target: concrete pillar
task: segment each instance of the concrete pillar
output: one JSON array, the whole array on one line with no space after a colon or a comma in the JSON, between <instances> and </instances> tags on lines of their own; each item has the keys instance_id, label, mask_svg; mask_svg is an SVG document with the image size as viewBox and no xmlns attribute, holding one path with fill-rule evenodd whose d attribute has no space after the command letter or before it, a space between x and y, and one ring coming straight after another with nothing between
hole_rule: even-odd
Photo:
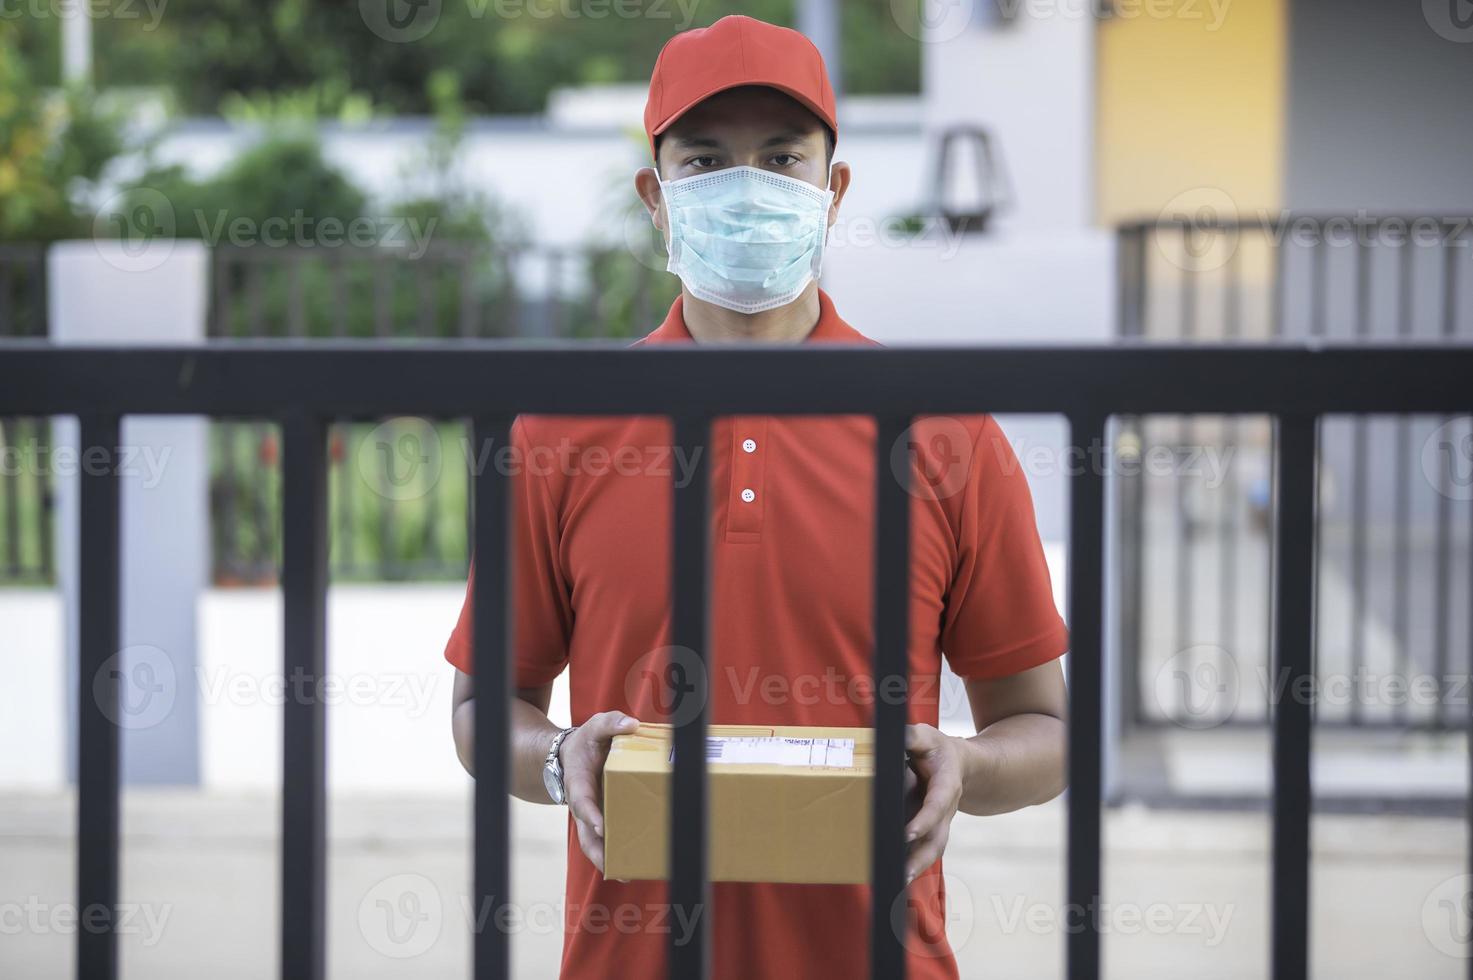
<instances>
[{"instance_id":1,"label":"concrete pillar","mask_svg":"<svg viewBox=\"0 0 1473 980\"><path fill-rule=\"evenodd\" d=\"M122 545L122 645L115 668L121 671L122 776L126 783L197 784L199 775L197 602L208 581L209 537L207 424L195 417L134 417L123 419L121 467ZM145 345L198 343L205 338L209 270L208 253L202 243L156 238L143 242L102 240L58 243L49 254L49 312L52 342L61 345ZM75 417L61 417L53 427L56 449L56 549L58 576L66 612L68 680L68 771L74 779L77 671L78 485L74 467L62 465L66 448L75 453L80 435Z\"/></svg>"},{"instance_id":2,"label":"concrete pillar","mask_svg":"<svg viewBox=\"0 0 1473 980\"><path fill-rule=\"evenodd\" d=\"M823 56L832 87L837 95L841 95L844 87L844 81L841 55L840 0L799 0L797 7L797 29L811 40Z\"/></svg>"}]
</instances>

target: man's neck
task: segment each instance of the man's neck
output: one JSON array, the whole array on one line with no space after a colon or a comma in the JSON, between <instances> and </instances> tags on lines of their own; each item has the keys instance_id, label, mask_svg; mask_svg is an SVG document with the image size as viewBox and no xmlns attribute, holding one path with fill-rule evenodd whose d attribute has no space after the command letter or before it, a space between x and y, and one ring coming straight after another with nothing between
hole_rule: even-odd
<instances>
[{"instance_id":1,"label":"man's neck","mask_svg":"<svg viewBox=\"0 0 1473 980\"><path fill-rule=\"evenodd\" d=\"M817 284L812 282L799 297L785 306L753 314L739 313L696 298L683 290L682 308L685 325L694 340L700 343L802 343L819 322L820 308Z\"/></svg>"}]
</instances>

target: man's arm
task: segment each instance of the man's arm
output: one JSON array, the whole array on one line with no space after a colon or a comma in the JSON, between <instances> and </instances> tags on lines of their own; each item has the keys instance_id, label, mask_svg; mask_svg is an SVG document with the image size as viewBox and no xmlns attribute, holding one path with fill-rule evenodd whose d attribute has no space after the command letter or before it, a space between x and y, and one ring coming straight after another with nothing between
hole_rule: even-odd
<instances>
[{"instance_id":1,"label":"man's arm","mask_svg":"<svg viewBox=\"0 0 1473 980\"><path fill-rule=\"evenodd\" d=\"M511 740L512 764L510 792L516 797L534 803L552 803L542 782L541 771L552 741L560 729L547 718L547 710L551 700L552 684L541 687L518 689L512 705ZM472 677L456 669L452 697L452 731L458 757L467 771L474 775L473 757L475 704Z\"/></svg>"},{"instance_id":2,"label":"man's arm","mask_svg":"<svg viewBox=\"0 0 1473 980\"><path fill-rule=\"evenodd\" d=\"M911 725L907 732L907 751L926 794L920 808L905 830L912 848L907 863L907 881L940 858L946 846L951 821L958 810L977 815L1004 813L1051 800L1066 786L1067 694L1060 664L1055 660L1015 675L994 679L967 679L966 686L978 734L967 738L946 736L930 725Z\"/></svg>"},{"instance_id":3,"label":"man's arm","mask_svg":"<svg viewBox=\"0 0 1473 980\"><path fill-rule=\"evenodd\" d=\"M564 771L564 785L583 852L602 872L603 864L603 820L601 812L601 773L613 735L635 731L638 721L618 711L597 713L575 729L558 750ZM518 690L511 709L511 794L530 803L552 804L541 777L547 755L560 728L549 720L546 712L551 698L552 684ZM468 772L474 775L473 755L475 702L471 676L457 669L452 695L452 732L458 757Z\"/></svg>"}]
</instances>

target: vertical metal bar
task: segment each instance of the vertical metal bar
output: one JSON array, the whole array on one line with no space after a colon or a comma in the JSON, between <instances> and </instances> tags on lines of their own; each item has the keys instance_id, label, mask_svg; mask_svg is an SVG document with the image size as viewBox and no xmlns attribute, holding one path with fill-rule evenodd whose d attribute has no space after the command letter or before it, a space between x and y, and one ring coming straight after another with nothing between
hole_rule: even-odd
<instances>
[{"instance_id":1,"label":"vertical metal bar","mask_svg":"<svg viewBox=\"0 0 1473 980\"><path fill-rule=\"evenodd\" d=\"M375 335L381 338L390 336L394 327L393 314L392 310L397 284L398 269L393 259L384 253L373 259L374 283L373 322Z\"/></svg>"},{"instance_id":2,"label":"vertical metal bar","mask_svg":"<svg viewBox=\"0 0 1473 980\"><path fill-rule=\"evenodd\" d=\"M519 311L520 304L516 282L516 266L512 253L506 249L498 249L495 253L495 258L501 267L502 283L500 302L502 322L499 327L499 335L505 337L520 337L523 333Z\"/></svg>"},{"instance_id":3,"label":"vertical metal bar","mask_svg":"<svg viewBox=\"0 0 1473 980\"><path fill-rule=\"evenodd\" d=\"M348 257L343 250L337 250L329 264L333 293L333 331L335 336L339 338L345 337L349 331L349 314L350 308L347 278L347 265Z\"/></svg>"},{"instance_id":4,"label":"vertical metal bar","mask_svg":"<svg viewBox=\"0 0 1473 980\"><path fill-rule=\"evenodd\" d=\"M1137 240L1135 249L1136 255L1135 262L1139 272L1140 283L1138 290L1138 310L1136 316L1136 336L1145 336L1147 329L1147 325L1150 312L1148 240L1153 240L1157 232L1154 225L1148 228L1143 228Z\"/></svg>"},{"instance_id":5,"label":"vertical metal bar","mask_svg":"<svg viewBox=\"0 0 1473 980\"><path fill-rule=\"evenodd\" d=\"M0 505L4 512L5 563L8 574L13 577L19 577L21 568L20 531L19 513L21 504L20 495L22 467L8 468L0 474ZM0 418L0 450L13 453L18 459L21 455L20 442L21 420Z\"/></svg>"},{"instance_id":6,"label":"vertical metal bar","mask_svg":"<svg viewBox=\"0 0 1473 980\"><path fill-rule=\"evenodd\" d=\"M636 255L634 268L635 272L635 290L632 305L632 323L626 325L630 334L638 335L642 331L648 329L650 321L649 310L650 289L652 270Z\"/></svg>"},{"instance_id":7,"label":"vertical metal bar","mask_svg":"<svg viewBox=\"0 0 1473 980\"><path fill-rule=\"evenodd\" d=\"M399 563L396 552L397 506L398 502L393 494L374 493L369 499L378 510L379 546L378 576L387 579L400 577ZM397 445L397 437L393 432L395 421L387 418L383 423L387 432L394 437ZM385 468L396 465L392 459L383 459L382 464ZM385 472L385 479L393 474Z\"/></svg>"},{"instance_id":8,"label":"vertical metal bar","mask_svg":"<svg viewBox=\"0 0 1473 980\"><path fill-rule=\"evenodd\" d=\"M269 469L261 464L266 447L279 439L270 423L251 423L249 447L252 453L252 467L248 472L254 484L251 503L256 532L257 568L255 574L265 576L275 567L277 555L277 539L278 523L273 514L269 488Z\"/></svg>"},{"instance_id":9,"label":"vertical metal bar","mask_svg":"<svg viewBox=\"0 0 1473 980\"><path fill-rule=\"evenodd\" d=\"M1187 494L1184 473L1179 471L1173 474L1170 482L1177 529L1175 541L1176 576L1173 584L1175 603L1174 637L1176 654L1191 649L1193 638L1191 627L1195 595L1194 556L1194 527L1187 514ZM1197 339L1197 307L1196 290L1198 273L1188 267L1192 251L1193 226L1189 224L1182 227L1183 255L1180 280L1181 300L1179 335L1184 344ZM1181 460L1181 446L1191 447L1195 440L1197 428L1192 417L1180 417L1176 425L1175 458ZM1195 670L1197 653L1193 651L1186 669Z\"/></svg>"},{"instance_id":10,"label":"vertical metal bar","mask_svg":"<svg viewBox=\"0 0 1473 980\"><path fill-rule=\"evenodd\" d=\"M40 337L49 337L49 319L48 300L49 282L47 272L47 248L38 246L33 252L34 274L32 281L34 285L34 306L33 335Z\"/></svg>"},{"instance_id":11,"label":"vertical metal bar","mask_svg":"<svg viewBox=\"0 0 1473 980\"><path fill-rule=\"evenodd\" d=\"M1309 848L1311 791L1310 778L1311 700L1306 694L1311 680L1311 652L1314 634L1316 485L1317 479L1317 420L1311 416L1280 417L1278 447L1275 459L1275 505L1273 589L1274 682L1271 689L1284 692L1273 704L1274 793L1272 842L1271 973L1273 980L1303 980L1308 974L1309 926Z\"/></svg>"},{"instance_id":12,"label":"vertical metal bar","mask_svg":"<svg viewBox=\"0 0 1473 980\"><path fill-rule=\"evenodd\" d=\"M18 326L15 315L14 297L15 291L11 255L0 255L0 335L23 336L23 331Z\"/></svg>"},{"instance_id":13,"label":"vertical metal bar","mask_svg":"<svg viewBox=\"0 0 1473 980\"><path fill-rule=\"evenodd\" d=\"M547 308L543 337L561 338L564 334L564 298L562 293L564 276L564 254L561 249L553 248L547 252Z\"/></svg>"},{"instance_id":14,"label":"vertical metal bar","mask_svg":"<svg viewBox=\"0 0 1473 980\"><path fill-rule=\"evenodd\" d=\"M1410 527L1412 522L1411 493L1408 483L1411 469L1411 438L1410 418L1403 414L1396 417L1394 426L1395 456L1391 476L1393 499L1393 535L1394 577L1392 585L1393 629L1395 640L1394 669L1409 685L1412 671L1410 623L1410 580L1411 572ZM1404 342L1412 336L1414 255L1409 232L1399 249L1397 334ZM1405 722L1408 709L1407 698L1393 699L1392 713L1397 725ZM1353 689L1359 691L1360 679L1356 678Z\"/></svg>"},{"instance_id":15,"label":"vertical metal bar","mask_svg":"<svg viewBox=\"0 0 1473 980\"><path fill-rule=\"evenodd\" d=\"M1237 649L1238 577L1237 541L1241 530L1241 506L1238 483L1230 476L1219 489L1222 509L1225 515L1219 575L1220 645L1228 658L1241 658L1242 651ZM1241 340L1241 241L1228 258L1226 269L1224 324L1224 338L1230 343ZM1223 444L1225 467L1231 468L1241 436L1241 421L1237 415L1225 419ZM1227 676L1228 665L1219 654L1217 666L1220 676Z\"/></svg>"},{"instance_id":16,"label":"vertical metal bar","mask_svg":"<svg viewBox=\"0 0 1473 980\"><path fill-rule=\"evenodd\" d=\"M438 530L442 483L436 480L426 495L423 516L420 553L422 557L421 564L428 563L438 568L443 562L443 553L440 536ZM439 420L429 420L429 424L438 430ZM407 570L405 574L413 574L411 570Z\"/></svg>"},{"instance_id":17,"label":"vertical metal bar","mask_svg":"<svg viewBox=\"0 0 1473 980\"><path fill-rule=\"evenodd\" d=\"M1311 290L1311 311L1309 329L1311 336L1322 337L1326 335L1327 318L1328 253L1322 238L1316 241L1312 249ZM1357 247L1364 249L1363 243Z\"/></svg>"},{"instance_id":18,"label":"vertical metal bar","mask_svg":"<svg viewBox=\"0 0 1473 980\"><path fill-rule=\"evenodd\" d=\"M1369 453L1367 420L1360 415L1350 418L1352 437L1352 503L1350 525L1351 632L1350 643L1351 677L1358 679L1365 676L1365 648L1367 625L1367 544L1369 517ZM1358 240L1356 247L1355 284L1356 291L1355 334L1357 341L1364 342L1370 335L1369 323L1371 295L1371 275L1367 242ZM1362 724L1364 705L1359 697L1352 697L1349 703L1349 719L1352 726Z\"/></svg>"},{"instance_id":19,"label":"vertical metal bar","mask_svg":"<svg viewBox=\"0 0 1473 980\"><path fill-rule=\"evenodd\" d=\"M510 946L501 911L510 902L510 701L513 685L510 651L515 628L512 620L510 552L511 486L508 475L497 466L473 467L476 584L473 599L473 672L476 705L473 755L476 775L474 795L474 980L503 980L510 976ZM477 417L473 423L472 460L491 460L510 440L511 418L503 416Z\"/></svg>"},{"instance_id":20,"label":"vertical metal bar","mask_svg":"<svg viewBox=\"0 0 1473 980\"><path fill-rule=\"evenodd\" d=\"M288 286L288 330L291 337L298 338L305 337L308 333L303 278L303 264L309 260L304 253L288 253L287 262Z\"/></svg>"},{"instance_id":21,"label":"vertical metal bar","mask_svg":"<svg viewBox=\"0 0 1473 980\"><path fill-rule=\"evenodd\" d=\"M1116 563L1121 584L1118 605L1118 636L1121 652L1121 684L1130 713L1126 716L1138 724L1155 719L1147 714L1148 699L1140 679L1145 598L1144 582L1145 540L1146 533L1144 480L1140 469L1130 472L1121 472L1116 481L1119 518L1118 551ZM1144 444L1146 429L1141 418L1116 420L1122 428L1117 437L1122 443L1133 435L1142 461L1146 452Z\"/></svg>"},{"instance_id":22,"label":"vertical metal bar","mask_svg":"<svg viewBox=\"0 0 1473 980\"><path fill-rule=\"evenodd\" d=\"M207 323L207 335L214 337L225 337L230 335L230 319L228 315L230 308L230 266L227 260L228 248L217 245L211 249L212 265L212 301L210 314Z\"/></svg>"},{"instance_id":23,"label":"vertical metal bar","mask_svg":"<svg viewBox=\"0 0 1473 980\"><path fill-rule=\"evenodd\" d=\"M238 423L227 420L209 423L213 444L220 447L222 476L219 497L218 514L213 514L221 547L213 560L213 573L217 578L233 571L240 573L245 565L241 552L238 533L239 512L237 504L241 486L235 458L242 428Z\"/></svg>"},{"instance_id":24,"label":"vertical metal bar","mask_svg":"<svg viewBox=\"0 0 1473 980\"><path fill-rule=\"evenodd\" d=\"M1285 238L1281 233L1282 223L1276 219L1269 222L1270 231L1269 246L1273 252L1270 295L1270 308L1268 312L1268 332L1271 339L1278 339L1284 337L1288 290L1286 278L1288 269L1288 248Z\"/></svg>"},{"instance_id":25,"label":"vertical metal bar","mask_svg":"<svg viewBox=\"0 0 1473 980\"><path fill-rule=\"evenodd\" d=\"M1141 247L1145 239L1145 228L1138 226L1122 228L1117 240L1117 287L1118 293L1117 334L1122 337L1140 336L1142 332L1142 291L1144 287L1144 254Z\"/></svg>"},{"instance_id":26,"label":"vertical metal bar","mask_svg":"<svg viewBox=\"0 0 1473 980\"><path fill-rule=\"evenodd\" d=\"M672 644L688 659L692 673L672 704L673 744L669 899L677 914L696 924L687 937L672 929L668 948L667 975L682 980L704 980L710 966L707 791L705 750L708 713L709 621L708 556L710 529L708 502L710 419L701 416L681 415L674 418L674 449L694 464L689 480L675 483L673 493L673 551L671 561L673 599Z\"/></svg>"},{"instance_id":27,"label":"vertical metal bar","mask_svg":"<svg viewBox=\"0 0 1473 980\"><path fill-rule=\"evenodd\" d=\"M337 545L337 556L340 567L346 570L355 568L357 559L356 552L357 528L355 504L359 479L354 450L354 425L350 419L340 419L335 427L341 457L337 464L338 470L338 513L337 530L340 536ZM466 542L469 548L471 526L468 518Z\"/></svg>"},{"instance_id":28,"label":"vertical metal bar","mask_svg":"<svg viewBox=\"0 0 1473 980\"><path fill-rule=\"evenodd\" d=\"M1437 712L1431 723L1435 731L1446 727L1448 699L1446 689L1449 669L1451 636L1452 542L1451 524L1452 486L1437 486L1435 523L1436 571L1433 662L1437 697ZM1456 334L1457 274L1456 258L1460 241L1443 243L1443 290L1440 328L1443 342L1451 341ZM1453 418L1445 415L1438 419L1439 426L1446 426ZM1470 551L1473 551L1473 523L1470 523ZM1468 633L1473 637L1473 619ZM1473 961L1470 961L1470 975L1473 975Z\"/></svg>"},{"instance_id":29,"label":"vertical metal bar","mask_svg":"<svg viewBox=\"0 0 1473 980\"><path fill-rule=\"evenodd\" d=\"M76 976L82 980L115 980L118 974L116 909L119 887L119 803L120 735L116 721L120 713L119 684L123 663L111 659L120 652L120 490L117 467L112 463L119 444L120 422L116 416L80 418L82 459L96 447L105 452L109 465L80 469L80 543L78 593L79 619L77 805L77 908L89 919L105 909L106 929L77 929Z\"/></svg>"},{"instance_id":30,"label":"vertical metal bar","mask_svg":"<svg viewBox=\"0 0 1473 980\"><path fill-rule=\"evenodd\" d=\"M281 872L281 973L284 980L323 980L326 966L325 915L326 706L318 696L319 682L326 672L327 498L326 424L321 419L295 414L283 419L283 540L284 676L290 696L285 699L283 714L283 768Z\"/></svg>"},{"instance_id":31,"label":"vertical metal bar","mask_svg":"<svg viewBox=\"0 0 1473 980\"><path fill-rule=\"evenodd\" d=\"M907 721L909 665L908 658L910 583L909 533L910 515L910 466L892 467L892 448L909 436L910 419L903 416L877 419L875 523L873 589L875 711L875 769L872 802L871 907L870 940L871 978L903 978L906 972L904 931L909 928L910 915L896 917L895 910L906 898L904 824L905 728ZM913 458L910 446L903 447L907 465Z\"/></svg>"},{"instance_id":32,"label":"vertical metal bar","mask_svg":"<svg viewBox=\"0 0 1473 980\"><path fill-rule=\"evenodd\" d=\"M438 304L438 266L432 266L430 256L423 256L417 260L413 259L407 260L412 273L416 303L418 307L417 330L419 338L424 339L438 336L439 331Z\"/></svg>"},{"instance_id":33,"label":"vertical metal bar","mask_svg":"<svg viewBox=\"0 0 1473 980\"><path fill-rule=\"evenodd\" d=\"M1070 699L1066 898L1066 974L1069 980L1097 980L1100 970L1100 935L1096 915L1102 890L1101 863L1102 738L1103 734L1103 597L1105 478L1099 454L1105 445L1106 416L1071 416L1071 450L1079 463L1070 476L1069 550L1067 563L1070 646L1068 665Z\"/></svg>"},{"instance_id":34,"label":"vertical metal bar","mask_svg":"<svg viewBox=\"0 0 1473 980\"><path fill-rule=\"evenodd\" d=\"M239 253L244 271L248 308L247 320L248 324L247 336L254 338L266 336L264 299L267 293L267 288L265 283L264 262L246 249L242 249Z\"/></svg>"},{"instance_id":35,"label":"vertical metal bar","mask_svg":"<svg viewBox=\"0 0 1473 980\"><path fill-rule=\"evenodd\" d=\"M36 523L38 555L38 572L43 582L51 581L53 566L53 540L52 533L54 517L49 467L37 466L33 474L33 483L40 517ZM52 439L49 420L37 417L32 420L32 429L38 458L42 452L49 453Z\"/></svg>"},{"instance_id":36,"label":"vertical metal bar","mask_svg":"<svg viewBox=\"0 0 1473 980\"><path fill-rule=\"evenodd\" d=\"M480 318L477 303L475 269L474 260L479 256L472 246L467 245L460 249L458 315L458 333L463 338L470 338L478 335Z\"/></svg>"}]
</instances>

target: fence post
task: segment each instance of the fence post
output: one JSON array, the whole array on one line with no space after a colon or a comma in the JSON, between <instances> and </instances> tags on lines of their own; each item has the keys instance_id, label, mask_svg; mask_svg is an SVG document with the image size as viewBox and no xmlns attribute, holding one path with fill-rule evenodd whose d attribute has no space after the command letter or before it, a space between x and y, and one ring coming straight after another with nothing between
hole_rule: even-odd
<instances>
[{"instance_id":1,"label":"fence post","mask_svg":"<svg viewBox=\"0 0 1473 980\"><path fill-rule=\"evenodd\" d=\"M198 710L195 688L198 641L195 598L207 587L209 541L207 421L198 418L136 417L123 419L120 438L125 450L117 461L120 486L123 551L120 637L122 714L118 722L129 730L121 758L123 783L197 784L200 775ZM205 336L209 261L201 243L156 239L143 245L119 241L58 242L49 254L51 340L58 345L198 344ZM78 492L75 480L55 478L57 579L67 613L67 662L71 671L78 662ZM76 420L62 415L53 427L55 456L79 443ZM36 710L61 710L60 706L37 705Z\"/></svg>"},{"instance_id":2,"label":"fence post","mask_svg":"<svg viewBox=\"0 0 1473 980\"><path fill-rule=\"evenodd\" d=\"M1271 977L1275 980L1301 980L1308 975L1310 788L1312 709L1309 683L1313 678L1311 659L1314 631L1317 444L1318 420L1312 416L1286 416L1279 418L1274 488L1275 516L1273 543L1273 691L1284 692L1270 705L1273 721L1273 777Z\"/></svg>"},{"instance_id":3,"label":"fence post","mask_svg":"<svg viewBox=\"0 0 1473 980\"><path fill-rule=\"evenodd\" d=\"M1098 915L1101 892L1101 829L1103 709L1103 587L1105 480L1101 451L1106 431L1106 417L1070 417L1071 447L1069 551L1067 560L1069 625L1071 638L1068 666L1070 695L1066 899L1066 972L1070 980L1094 980L1099 976L1100 947Z\"/></svg>"}]
</instances>

